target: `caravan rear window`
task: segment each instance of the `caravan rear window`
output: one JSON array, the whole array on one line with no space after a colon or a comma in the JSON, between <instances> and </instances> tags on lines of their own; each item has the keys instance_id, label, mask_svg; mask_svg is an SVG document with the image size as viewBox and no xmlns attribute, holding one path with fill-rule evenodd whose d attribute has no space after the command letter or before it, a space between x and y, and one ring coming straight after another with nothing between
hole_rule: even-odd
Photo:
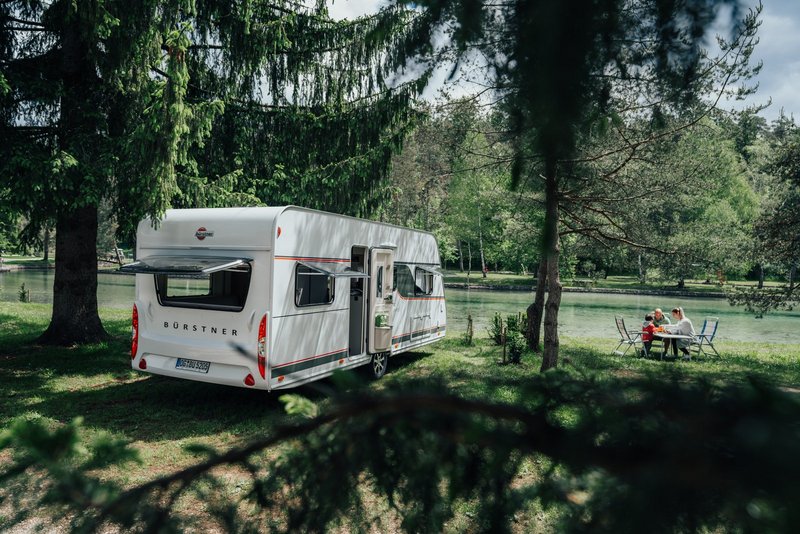
<instances>
[{"instance_id":1,"label":"caravan rear window","mask_svg":"<svg viewBox=\"0 0 800 534\"><path fill-rule=\"evenodd\" d=\"M244 308L248 293L251 275L251 269L249 264L244 264L231 269L222 270L208 274L197 273L187 274L176 273L160 274L155 275L156 290L159 302L163 306L231 311L240 311Z\"/></svg>"}]
</instances>

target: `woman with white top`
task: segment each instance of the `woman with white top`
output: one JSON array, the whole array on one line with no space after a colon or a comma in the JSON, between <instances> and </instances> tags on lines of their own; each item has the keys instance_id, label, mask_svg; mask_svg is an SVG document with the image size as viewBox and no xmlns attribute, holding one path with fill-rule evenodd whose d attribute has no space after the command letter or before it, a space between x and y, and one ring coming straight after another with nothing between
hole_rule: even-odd
<instances>
[{"instance_id":1,"label":"woman with white top","mask_svg":"<svg viewBox=\"0 0 800 534\"><path fill-rule=\"evenodd\" d=\"M671 329L672 333L688 336L694 336L695 332L691 320L686 316L682 307L677 307L672 309L672 316L677 322ZM676 358L678 354L678 349L680 349L683 354L688 357L689 353L690 339L674 339L672 344L673 354Z\"/></svg>"}]
</instances>

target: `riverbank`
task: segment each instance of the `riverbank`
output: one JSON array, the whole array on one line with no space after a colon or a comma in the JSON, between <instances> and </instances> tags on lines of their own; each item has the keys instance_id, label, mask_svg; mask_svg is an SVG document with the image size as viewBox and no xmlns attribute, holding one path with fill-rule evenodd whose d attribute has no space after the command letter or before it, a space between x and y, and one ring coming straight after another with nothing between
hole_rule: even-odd
<instances>
[{"instance_id":1,"label":"riverbank","mask_svg":"<svg viewBox=\"0 0 800 534\"><path fill-rule=\"evenodd\" d=\"M698 291L671 289L629 289L594 287L586 287L564 286L561 292L570 293L585 293L608 294L633 295L676 297L722 298L726 296L724 292L714 291ZM493 291L533 292L534 288L530 286L500 285L488 285L452 283L445 282L444 288Z\"/></svg>"}]
</instances>

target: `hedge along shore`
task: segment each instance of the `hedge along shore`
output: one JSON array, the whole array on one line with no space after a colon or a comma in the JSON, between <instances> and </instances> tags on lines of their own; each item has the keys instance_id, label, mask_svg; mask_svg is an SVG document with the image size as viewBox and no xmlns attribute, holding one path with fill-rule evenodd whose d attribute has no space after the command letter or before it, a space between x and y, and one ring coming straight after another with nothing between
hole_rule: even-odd
<instances>
[{"instance_id":1,"label":"hedge along shore","mask_svg":"<svg viewBox=\"0 0 800 534\"><path fill-rule=\"evenodd\" d=\"M579 287L568 287L566 286L562 288L562 292L569 293L583 293L616 294L685 297L710 298L726 298L725 292L696 292L684 290L672 290L666 289L662 290L650 289L643 290L635 289L601 288ZM476 290L503 291L535 292L534 288L530 286L506 285L486 285L454 283L444 283L445 288Z\"/></svg>"}]
</instances>

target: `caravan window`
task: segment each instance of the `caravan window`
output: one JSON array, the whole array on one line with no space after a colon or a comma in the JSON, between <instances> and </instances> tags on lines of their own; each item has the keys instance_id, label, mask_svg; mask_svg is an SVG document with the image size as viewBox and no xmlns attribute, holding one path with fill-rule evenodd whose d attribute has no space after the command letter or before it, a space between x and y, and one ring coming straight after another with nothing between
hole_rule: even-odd
<instances>
[{"instance_id":1,"label":"caravan window","mask_svg":"<svg viewBox=\"0 0 800 534\"><path fill-rule=\"evenodd\" d=\"M247 297L251 275L250 264L245 264L233 268L206 274L167 273L155 274L156 293L160 304L164 306L232 311L240 311L244 308Z\"/></svg>"},{"instance_id":2,"label":"caravan window","mask_svg":"<svg viewBox=\"0 0 800 534\"><path fill-rule=\"evenodd\" d=\"M414 291L416 295L430 295L433 293L434 281L434 275L431 271L417 267L415 271L415 286Z\"/></svg>"},{"instance_id":3,"label":"caravan window","mask_svg":"<svg viewBox=\"0 0 800 534\"><path fill-rule=\"evenodd\" d=\"M394 268L394 284L401 297L414 297L414 278L408 265L398 265L396 264Z\"/></svg>"},{"instance_id":4,"label":"caravan window","mask_svg":"<svg viewBox=\"0 0 800 534\"><path fill-rule=\"evenodd\" d=\"M302 264L297 264L295 272L295 303L297 307L327 304L333 302L334 296L334 282L335 278L325 273Z\"/></svg>"}]
</instances>

